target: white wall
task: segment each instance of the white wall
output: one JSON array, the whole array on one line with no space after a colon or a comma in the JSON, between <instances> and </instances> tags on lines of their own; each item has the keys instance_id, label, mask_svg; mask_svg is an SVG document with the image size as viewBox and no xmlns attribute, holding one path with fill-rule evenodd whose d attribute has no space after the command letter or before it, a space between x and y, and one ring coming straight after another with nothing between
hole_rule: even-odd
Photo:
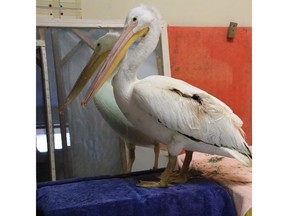
<instances>
[{"instance_id":1,"label":"white wall","mask_svg":"<svg viewBox=\"0 0 288 216\"><path fill-rule=\"evenodd\" d=\"M169 25L184 26L228 26L231 21L237 22L239 26L243 26L248 27L252 26L252 0L177 0L122 0L124 1L116 0L108 0L102 1L98 0L82 0L82 19L124 19L130 9L140 4L147 4L155 6L160 12L164 20L166 20Z\"/></svg>"}]
</instances>

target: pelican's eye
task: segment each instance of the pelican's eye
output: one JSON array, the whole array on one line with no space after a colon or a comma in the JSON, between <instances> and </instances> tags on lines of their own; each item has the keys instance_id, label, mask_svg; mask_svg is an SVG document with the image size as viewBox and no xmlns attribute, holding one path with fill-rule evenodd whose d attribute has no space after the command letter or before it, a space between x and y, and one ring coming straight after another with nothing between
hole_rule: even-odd
<instances>
[{"instance_id":1,"label":"pelican's eye","mask_svg":"<svg viewBox=\"0 0 288 216\"><path fill-rule=\"evenodd\" d=\"M102 45L99 43L97 43L97 47L100 47Z\"/></svg>"},{"instance_id":2,"label":"pelican's eye","mask_svg":"<svg viewBox=\"0 0 288 216\"><path fill-rule=\"evenodd\" d=\"M133 22L135 22L137 21L137 17L133 17L132 21L133 19Z\"/></svg>"}]
</instances>

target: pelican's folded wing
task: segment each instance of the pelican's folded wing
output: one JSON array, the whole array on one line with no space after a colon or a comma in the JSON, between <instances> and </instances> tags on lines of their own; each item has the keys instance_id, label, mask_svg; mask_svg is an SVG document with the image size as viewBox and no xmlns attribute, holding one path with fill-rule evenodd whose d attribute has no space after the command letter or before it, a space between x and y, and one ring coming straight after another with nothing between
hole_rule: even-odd
<instances>
[{"instance_id":1,"label":"pelican's folded wing","mask_svg":"<svg viewBox=\"0 0 288 216\"><path fill-rule=\"evenodd\" d=\"M159 122L167 127L184 135L204 142L212 145L216 145L220 147L227 147L233 149L242 149L245 153L247 148L243 146L244 138L243 140L242 122L240 118L232 112L230 108L221 101L205 92L180 80L168 78L163 76L150 76L135 85L133 93L133 99L141 109L153 117Z\"/></svg>"}]
</instances>

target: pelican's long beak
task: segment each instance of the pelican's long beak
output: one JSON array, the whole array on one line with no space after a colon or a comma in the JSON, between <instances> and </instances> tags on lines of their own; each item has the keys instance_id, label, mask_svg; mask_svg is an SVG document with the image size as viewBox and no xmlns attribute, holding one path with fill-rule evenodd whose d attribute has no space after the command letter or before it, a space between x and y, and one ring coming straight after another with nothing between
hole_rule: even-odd
<instances>
[{"instance_id":1,"label":"pelican's long beak","mask_svg":"<svg viewBox=\"0 0 288 216\"><path fill-rule=\"evenodd\" d=\"M130 47L138 38L143 36L147 34L149 30L148 26L135 33L134 32L133 30L135 26L135 23L132 23L132 25L128 25L123 31L120 36L118 40L109 54L98 73L90 87L85 97L82 102L81 101L82 106L86 106L88 102L92 97L102 86L105 82L110 76L119 64L127 52Z\"/></svg>"},{"instance_id":2,"label":"pelican's long beak","mask_svg":"<svg viewBox=\"0 0 288 216\"><path fill-rule=\"evenodd\" d=\"M100 54L100 47L98 46L97 45L93 53L88 62L81 73L77 80L68 96L63 104L60 108L60 113L63 113L64 109L75 99L90 79L96 70L106 58L108 55L109 51L108 51L104 53Z\"/></svg>"}]
</instances>

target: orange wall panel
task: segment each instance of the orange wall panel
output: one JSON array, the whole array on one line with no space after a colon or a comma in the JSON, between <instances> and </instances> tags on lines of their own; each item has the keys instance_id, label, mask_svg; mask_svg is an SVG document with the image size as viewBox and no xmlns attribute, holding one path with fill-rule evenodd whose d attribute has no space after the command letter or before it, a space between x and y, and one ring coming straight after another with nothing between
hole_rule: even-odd
<instances>
[{"instance_id":1,"label":"orange wall panel","mask_svg":"<svg viewBox=\"0 0 288 216\"><path fill-rule=\"evenodd\" d=\"M237 27L235 38L231 41L227 40L228 27L183 27L169 26L168 31L171 71L171 76L175 78L181 79L191 84L204 90L218 98L228 105L243 121L243 128L247 137L246 139L249 144L252 144L252 27Z\"/></svg>"}]
</instances>

